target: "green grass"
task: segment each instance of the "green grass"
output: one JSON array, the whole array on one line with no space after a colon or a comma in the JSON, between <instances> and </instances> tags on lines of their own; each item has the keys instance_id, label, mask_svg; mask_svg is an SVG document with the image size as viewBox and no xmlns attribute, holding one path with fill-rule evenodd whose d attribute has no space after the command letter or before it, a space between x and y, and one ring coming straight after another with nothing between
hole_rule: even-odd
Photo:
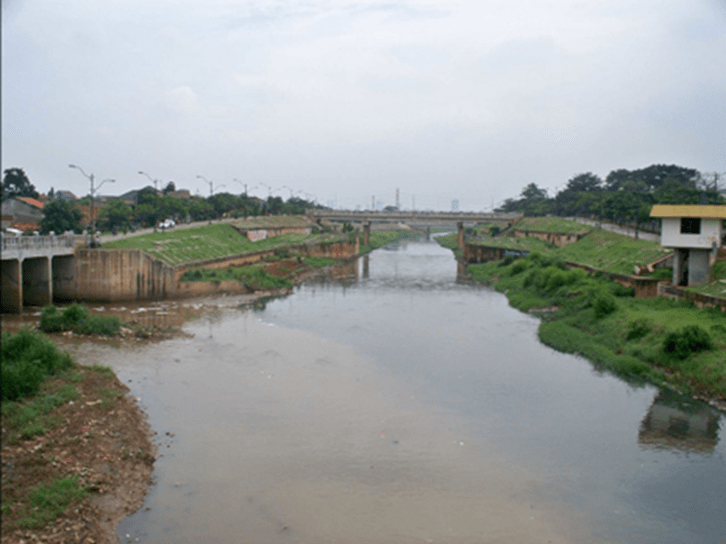
<instances>
[{"instance_id":1,"label":"green grass","mask_svg":"<svg viewBox=\"0 0 726 544\"><path fill-rule=\"evenodd\" d=\"M121 239L104 243L104 249L136 249L144 251L173 266L241 254L272 249L280 246L301 244L310 239L312 235L300 234L288 234L263 240L252 242L228 224L214 224L203 226L153 233Z\"/></svg>"},{"instance_id":2,"label":"green grass","mask_svg":"<svg viewBox=\"0 0 726 544\"><path fill-rule=\"evenodd\" d=\"M591 266L600 270L617 273L631 275L635 273L634 267L651 263L668 254L670 250L662 248L659 243L642 240L636 240L630 237L604 230L596 230L577 242L557 250L557 254L566 260Z\"/></svg>"},{"instance_id":3,"label":"green grass","mask_svg":"<svg viewBox=\"0 0 726 544\"><path fill-rule=\"evenodd\" d=\"M341 261L339 259L324 257L304 257L303 261L305 264L314 268L321 268L339 263Z\"/></svg>"},{"instance_id":4,"label":"green grass","mask_svg":"<svg viewBox=\"0 0 726 544\"><path fill-rule=\"evenodd\" d=\"M79 394L74 386L69 384L65 385L48 387L41 393L24 400L12 401L3 401L2 408L3 425L7 434L6 439L10 444L14 443L19 439L29 439L37 435L44 434L58 425L58 421L48 414L55 408L69 401L77 399Z\"/></svg>"},{"instance_id":5,"label":"green grass","mask_svg":"<svg viewBox=\"0 0 726 544\"><path fill-rule=\"evenodd\" d=\"M527 230L554 233L587 233L596 229L594 227L580 223L556 217L526 217L521 220L511 227L514 229L521 230Z\"/></svg>"},{"instance_id":6,"label":"green grass","mask_svg":"<svg viewBox=\"0 0 726 544\"><path fill-rule=\"evenodd\" d=\"M689 287L687 290L714 296L726 298L726 261L717 261L712 268L709 282L705 284L698 286Z\"/></svg>"},{"instance_id":7,"label":"green grass","mask_svg":"<svg viewBox=\"0 0 726 544\"><path fill-rule=\"evenodd\" d=\"M19 520L18 525L23 528L34 529L42 527L59 516L71 506L83 500L89 493L87 486L81 486L78 475L64 478L58 478L46 484L41 484L31 489L29 494L30 504L26 509L25 515Z\"/></svg>"},{"instance_id":8,"label":"green grass","mask_svg":"<svg viewBox=\"0 0 726 544\"><path fill-rule=\"evenodd\" d=\"M47 377L72 368L73 363L69 355L60 351L52 342L43 336L28 329L23 329L16 334L6 333L2 334L1 378L2 400L15 401L35 394Z\"/></svg>"},{"instance_id":9,"label":"green grass","mask_svg":"<svg viewBox=\"0 0 726 544\"><path fill-rule=\"evenodd\" d=\"M100 315L91 315L86 306L74 303L60 312L55 305L50 305L43 308L38 327L44 332L58 332L70 330L79 334L84 334L88 335L95 334L110 336L117 334L123 322L118 316Z\"/></svg>"},{"instance_id":10,"label":"green grass","mask_svg":"<svg viewBox=\"0 0 726 544\"><path fill-rule=\"evenodd\" d=\"M264 263L240 267L231 267L220 269L208 269L201 267L194 267L187 270L181 277L181 281L219 281L230 280L242 282L246 286L253 291L260 290L272 290L288 288L294 285L289 279L275 276L266 271Z\"/></svg>"}]
</instances>

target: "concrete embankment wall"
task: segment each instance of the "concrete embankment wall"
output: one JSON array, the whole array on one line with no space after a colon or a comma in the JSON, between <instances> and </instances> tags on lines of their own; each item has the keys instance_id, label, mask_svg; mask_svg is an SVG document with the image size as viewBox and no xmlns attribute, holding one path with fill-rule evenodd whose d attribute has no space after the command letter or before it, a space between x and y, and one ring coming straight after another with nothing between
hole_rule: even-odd
<instances>
[{"instance_id":1,"label":"concrete embankment wall","mask_svg":"<svg viewBox=\"0 0 726 544\"><path fill-rule=\"evenodd\" d=\"M77 250L75 258L62 261L53 272L54 299L63 301L113 302L155 300L201 296L222 293L248 293L247 288L242 283L235 281L201 282L184 282L179 279L191 267L218 268L237 267L257 263L275 254L275 249L199 262L173 267L139 250L109 250L84 248ZM311 256L331 257L340 259L354 257L359 253L358 240L354 242L331 242L314 245L287 246L288 252Z\"/></svg>"},{"instance_id":2,"label":"concrete embankment wall","mask_svg":"<svg viewBox=\"0 0 726 544\"><path fill-rule=\"evenodd\" d=\"M515 229L511 231L514 237L520 238L529 237L534 237L556 247L561 248L567 245L577 242L588 234L588 232L582 233L558 233L539 231Z\"/></svg>"}]
</instances>

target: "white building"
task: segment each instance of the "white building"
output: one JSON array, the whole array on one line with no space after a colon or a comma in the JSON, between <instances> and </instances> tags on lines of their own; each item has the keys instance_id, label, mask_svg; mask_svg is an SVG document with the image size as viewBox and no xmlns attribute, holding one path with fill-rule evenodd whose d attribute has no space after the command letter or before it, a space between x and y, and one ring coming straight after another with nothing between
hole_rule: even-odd
<instances>
[{"instance_id":1,"label":"white building","mask_svg":"<svg viewBox=\"0 0 726 544\"><path fill-rule=\"evenodd\" d=\"M719 247L723 246L724 228L724 220L726 220L726 206L708 205L654 205L650 216L661 218L661 246L674 249L673 284L686 286L697 285L707 282L710 276L710 268L715 261Z\"/></svg>"}]
</instances>

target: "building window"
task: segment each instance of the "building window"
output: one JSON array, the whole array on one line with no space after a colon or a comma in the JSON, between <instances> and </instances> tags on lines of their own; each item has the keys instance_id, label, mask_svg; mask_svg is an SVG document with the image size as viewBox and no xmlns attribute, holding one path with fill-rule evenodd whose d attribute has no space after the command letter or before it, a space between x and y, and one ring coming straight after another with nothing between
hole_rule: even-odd
<instances>
[{"instance_id":1,"label":"building window","mask_svg":"<svg viewBox=\"0 0 726 544\"><path fill-rule=\"evenodd\" d=\"M701 218L681 218L681 228L680 230L681 234L701 234Z\"/></svg>"}]
</instances>

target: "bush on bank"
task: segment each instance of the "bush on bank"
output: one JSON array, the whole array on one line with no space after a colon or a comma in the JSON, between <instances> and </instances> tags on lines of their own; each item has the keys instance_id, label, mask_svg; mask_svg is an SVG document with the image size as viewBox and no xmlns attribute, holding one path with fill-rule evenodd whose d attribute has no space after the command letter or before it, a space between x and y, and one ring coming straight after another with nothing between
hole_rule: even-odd
<instances>
[{"instance_id":1,"label":"bush on bank","mask_svg":"<svg viewBox=\"0 0 726 544\"><path fill-rule=\"evenodd\" d=\"M27 329L23 329L16 334L3 333L2 338L1 379L2 401L15 401L35 394L46 378L60 371L71 368L73 364L69 355L60 351L50 340Z\"/></svg>"},{"instance_id":2,"label":"bush on bank","mask_svg":"<svg viewBox=\"0 0 726 544\"><path fill-rule=\"evenodd\" d=\"M698 309L691 302L669 300L664 298L635 299L632 289L625 288L601 275L592 275L581 269L567 269L559 259L533 254L526 258L471 265L468 269L474 279L492 284L496 290L506 293L511 305L523 311L537 312L540 308L549 310L540 326L539 335L542 342L563 352L579 353L595 363L598 368L607 368L621 375L645 379L658 384L669 383L686 392L726 398L726 317L719 309Z\"/></svg>"},{"instance_id":3,"label":"bush on bank","mask_svg":"<svg viewBox=\"0 0 726 544\"><path fill-rule=\"evenodd\" d=\"M45 306L41 313L39 325L42 332L54 332L71 331L81 334L89 335L93 334L106 335L115 335L124 322L117 316L100 315L92 316L86 306L75 303L60 311L53 305Z\"/></svg>"}]
</instances>

